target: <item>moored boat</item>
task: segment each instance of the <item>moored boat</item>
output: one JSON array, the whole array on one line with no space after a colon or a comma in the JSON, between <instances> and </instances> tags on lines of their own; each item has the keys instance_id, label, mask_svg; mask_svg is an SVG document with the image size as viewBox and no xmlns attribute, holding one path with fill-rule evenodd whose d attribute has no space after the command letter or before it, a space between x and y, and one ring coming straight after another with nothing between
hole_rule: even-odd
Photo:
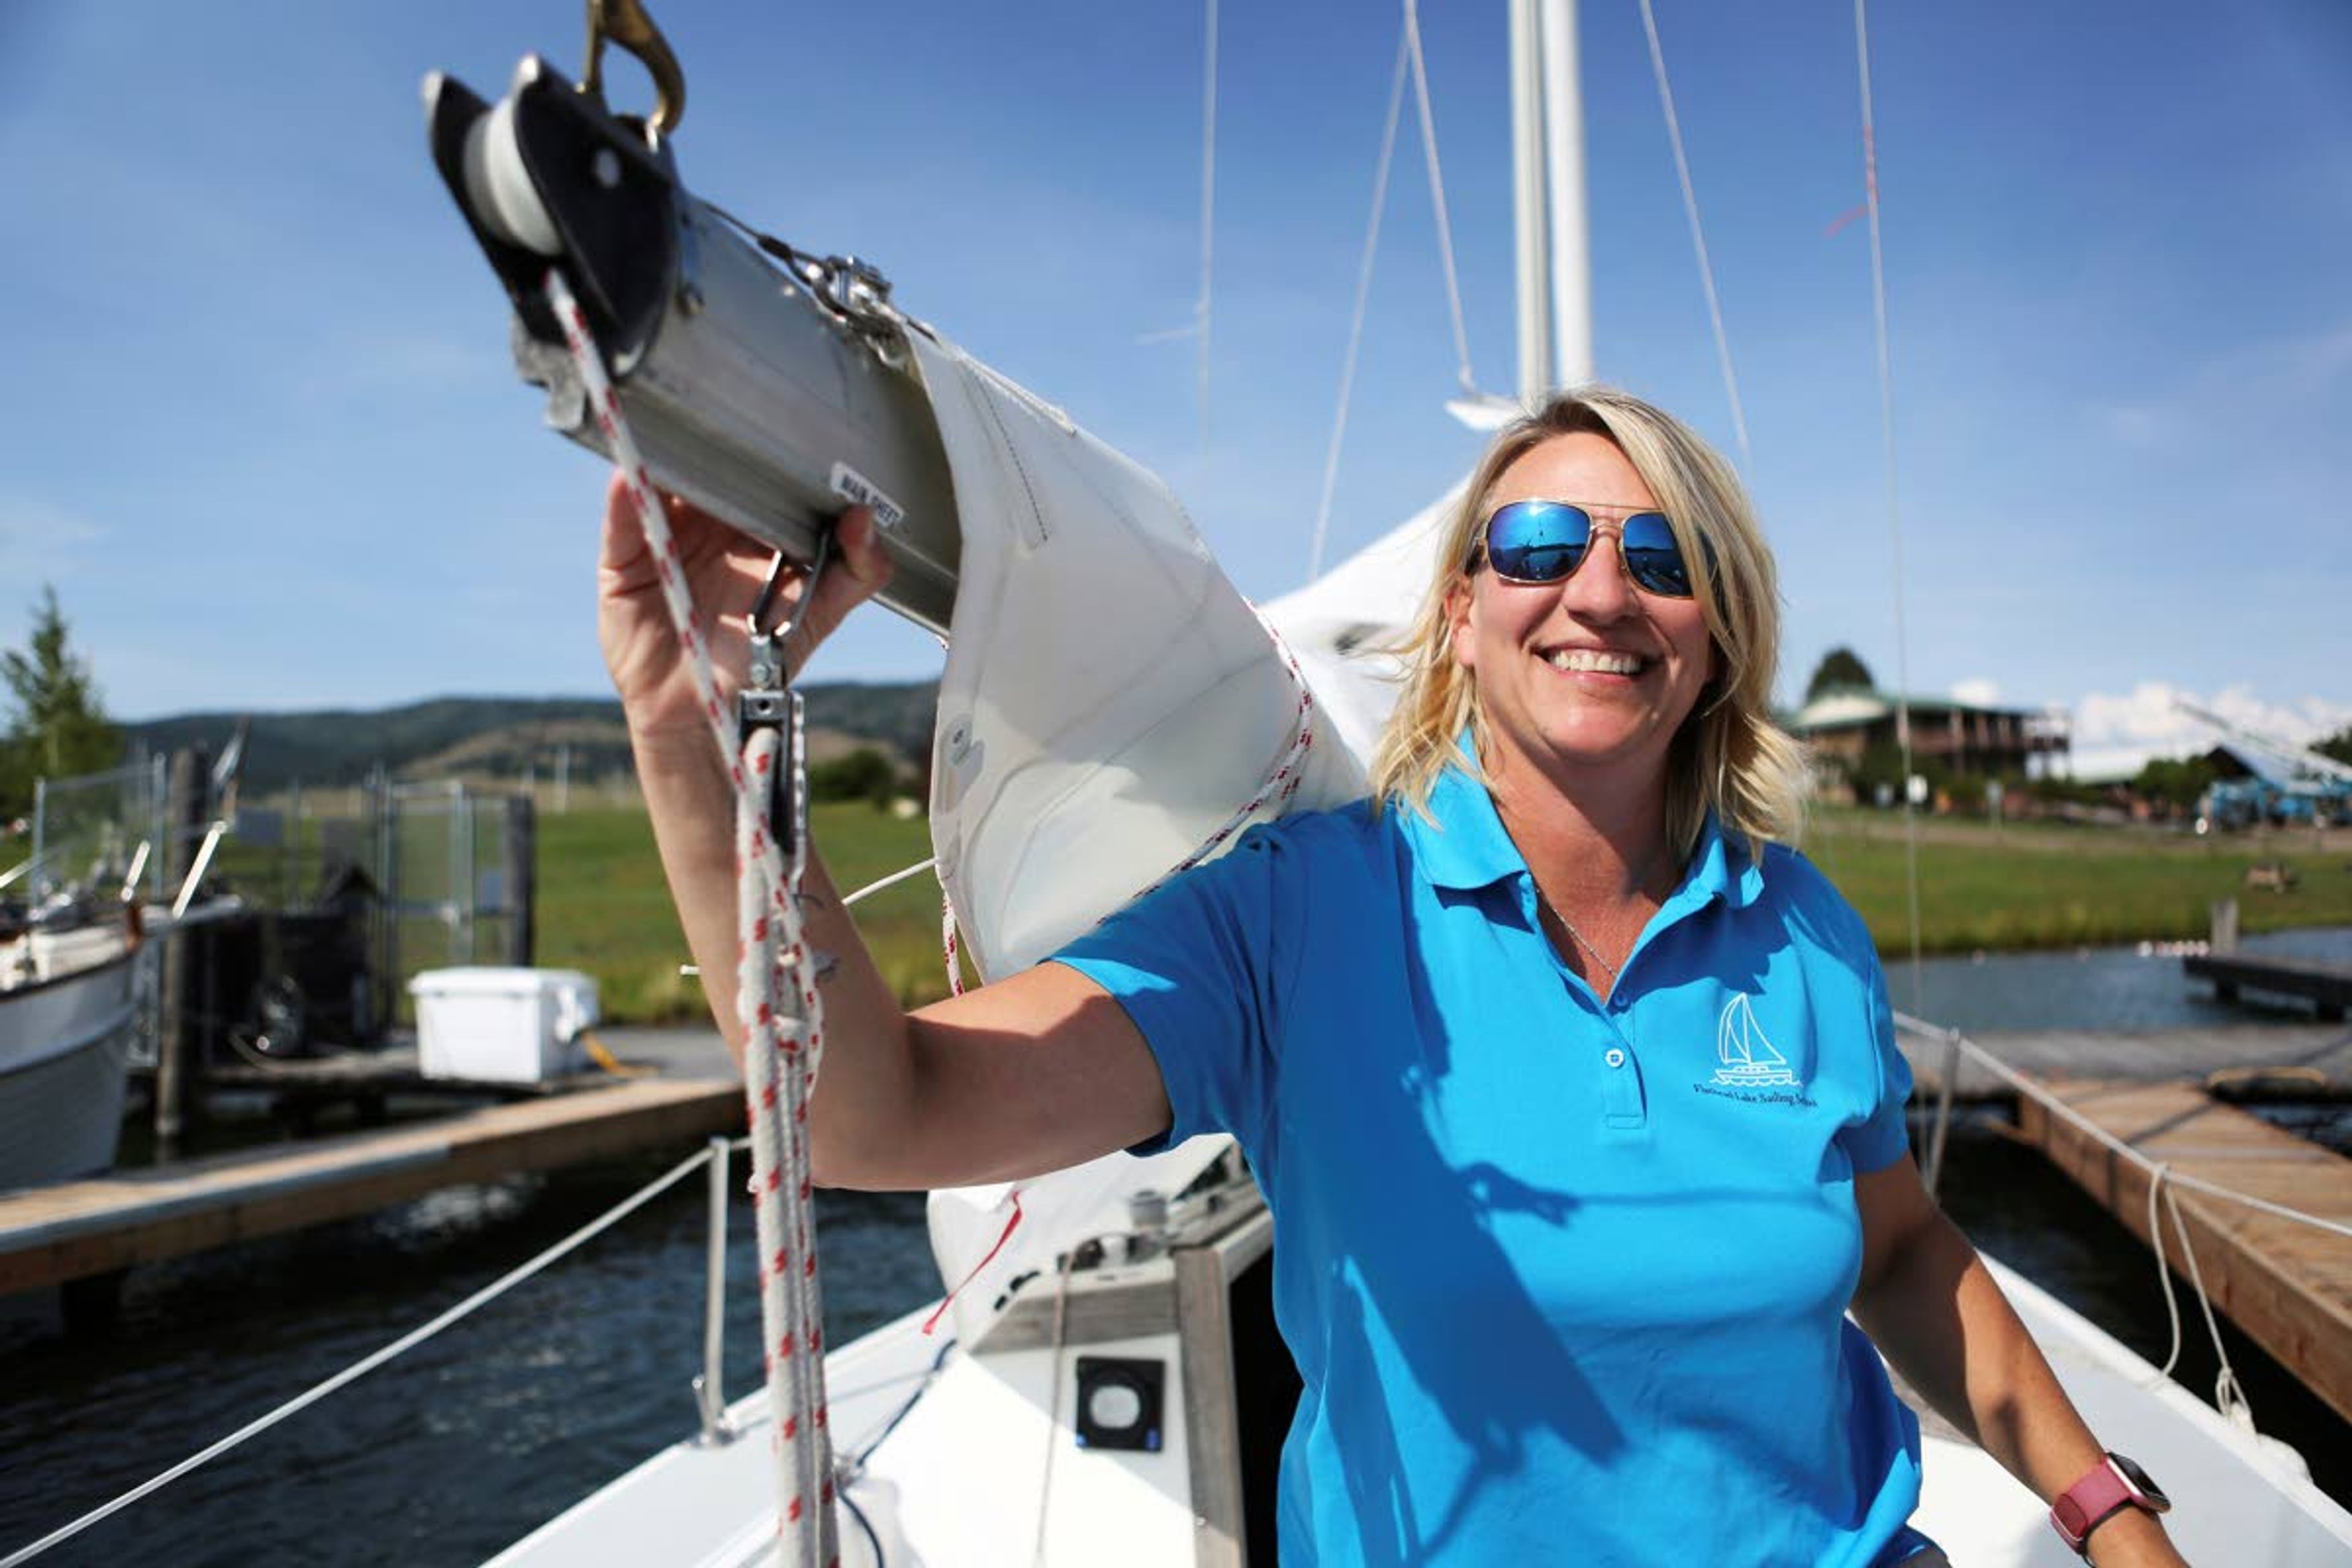
<instances>
[{"instance_id":1,"label":"moored boat","mask_svg":"<svg viewBox=\"0 0 2352 1568\"><path fill-rule=\"evenodd\" d=\"M128 1061L135 1015L135 974L142 942L137 917L123 908L100 911L87 900L68 899L0 933L0 1190L63 1180L104 1171L114 1162L124 1105Z\"/></svg>"}]
</instances>

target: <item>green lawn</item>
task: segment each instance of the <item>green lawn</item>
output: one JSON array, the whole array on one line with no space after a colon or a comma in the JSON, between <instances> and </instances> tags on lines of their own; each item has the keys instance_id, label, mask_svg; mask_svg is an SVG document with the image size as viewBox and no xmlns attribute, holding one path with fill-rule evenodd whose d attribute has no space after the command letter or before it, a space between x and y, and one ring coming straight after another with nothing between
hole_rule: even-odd
<instances>
[{"instance_id":1,"label":"green lawn","mask_svg":"<svg viewBox=\"0 0 2352 1568\"><path fill-rule=\"evenodd\" d=\"M581 969L598 979L602 1012L615 1021L651 1022L700 1017L705 1010L698 982L677 972L689 959L643 811L635 808L604 808L542 815L539 819L538 962L546 966ZM924 873L859 903L856 915L886 978L909 1005L945 994L938 882ZM813 830L837 886L848 892L930 854L926 822L898 819L864 804L819 805L813 810Z\"/></svg>"},{"instance_id":2,"label":"green lawn","mask_svg":"<svg viewBox=\"0 0 2352 1568\"><path fill-rule=\"evenodd\" d=\"M2291 834L2262 846L2242 840L2159 838L2137 832L2033 826L1999 831L1934 819L1924 823L1919 856L1923 944L1930 952L2063 946L2204 935L2211 900L2237 896L2247 931L2298 925L2352 924L2352 863L2341 849L2321 854ZM676 973L687 955L642 810L599 807L539 818L539 963L594 974L606 1016L624 1021L680 1020L703 1016L698 984ZM1897 816L1831 811L1815 818L1804 848L1864 915L1884 953L1907 950L1903 843ZM922 874L859 905L859 921L887 979L910 1005L944 994L936 881ZM849 890L929 855L926 825L854 804L818 806L814 826L838 886ZM2245 868L2258 859L2282 859L2300 874L2299 885L2284 894L2245 889Z\"/></svg>"},{"instance_id":3,"label":"green lawn","mask_svg":"<svg viewBox=\"0 0 2352 1568\"><path fill-rule=\"evenodd\" d=\"M2283 834L2261 844L2237 837L2198 839L2132 830L2032 826L1994 830L1933 820L1923 822L1918 853L1921 944L1928 952L2015 949L2201 937L2209 931L2211 901L2235 896L2246 932L2310 925L2352 924L2352 858L2340 849L2316 852L2308 835ZM1864 915L1883 953L1902 953L1908 946L1905 861L1899 816L1841 813L1816 817L1803 848ZM2297 885L2286 892L2249 889L2245 871L2257 861L2282 861L2298 875Z\"/></svg>"}]
</instances>

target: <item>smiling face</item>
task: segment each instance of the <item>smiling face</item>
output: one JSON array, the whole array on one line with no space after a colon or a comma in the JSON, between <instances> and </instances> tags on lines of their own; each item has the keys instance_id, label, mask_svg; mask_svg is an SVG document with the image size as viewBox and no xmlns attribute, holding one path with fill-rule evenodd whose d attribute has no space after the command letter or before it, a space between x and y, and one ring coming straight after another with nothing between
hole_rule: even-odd
<instances>
[{"instance_id":1,"label":"smiling face","mask_svg":"<svg viewBox=\"0 0 2352 1568\"><path fill-rule=\"evenodd\" d=\"M1566 582L1541 585L1509 584L1484 565L1448 599L1454 658L1475 682L1491 752L1482 759L1497 788L1516 794L1540 782L1565 793L1591 784L1662 790L1672 739L1697 703L1717 659L1698 601L1662 597L1638 591L1623 571L1616 528L1625 515L1658 506L1641 475L1612 442L1596 434L1553 437L1522 455L1503 471L1485 500L1481 517L1511 501L1539 499L1575 502L1591 511L1598 526L1588 556Z\"/></svg>"}]
</instances>

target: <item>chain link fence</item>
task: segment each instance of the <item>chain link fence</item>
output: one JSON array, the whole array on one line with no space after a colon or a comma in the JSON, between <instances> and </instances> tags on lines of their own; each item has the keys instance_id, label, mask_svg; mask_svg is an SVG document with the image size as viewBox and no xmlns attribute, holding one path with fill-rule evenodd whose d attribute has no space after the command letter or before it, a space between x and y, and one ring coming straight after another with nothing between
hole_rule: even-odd
<instances>
[{"instance_id":1,"label":"chain link fence","mask_svg":"<svg viewBox=\"0 0 2352 1568\"><path fill-rule=\"evenodd\" d=\"M150 847L143 885L151 897L161 891L166 851L167 771L165 758L139 755L125 766L75 777L37 779L29 828L30 854L23 895L35 905L65 889L111 881L119 886L142 843Z\"/></svg>"}]
</instances>

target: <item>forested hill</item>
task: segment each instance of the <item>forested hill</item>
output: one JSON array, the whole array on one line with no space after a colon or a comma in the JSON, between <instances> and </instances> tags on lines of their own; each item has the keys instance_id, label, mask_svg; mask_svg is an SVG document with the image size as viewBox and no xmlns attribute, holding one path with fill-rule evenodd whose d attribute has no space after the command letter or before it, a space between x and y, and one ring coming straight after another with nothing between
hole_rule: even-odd
<instances>
[{"instance_id":1,"label":"forested hill","mask_svg":"<svg viewBox=\"0 0 2352 1568\"><path fill-rule=\"evenodd\" d=\"M567 751L572 777L582 782L629 769L628 745L618 703L611 700L449 697L388 709L253 714L244 772L247 787L264 792L291 785L338 786L361 783L379 763L394 778L551 776L560 752ZM838 754L861 743L883 748L908 769L919 768L929 751L936 699L936 682L885 684L816 683L804 688L813 755ZM121 725L127 742L160 753L199 742L217 752L233 731L240 715L215 711L179 715Z\"/></svg>"}]
</instances>

